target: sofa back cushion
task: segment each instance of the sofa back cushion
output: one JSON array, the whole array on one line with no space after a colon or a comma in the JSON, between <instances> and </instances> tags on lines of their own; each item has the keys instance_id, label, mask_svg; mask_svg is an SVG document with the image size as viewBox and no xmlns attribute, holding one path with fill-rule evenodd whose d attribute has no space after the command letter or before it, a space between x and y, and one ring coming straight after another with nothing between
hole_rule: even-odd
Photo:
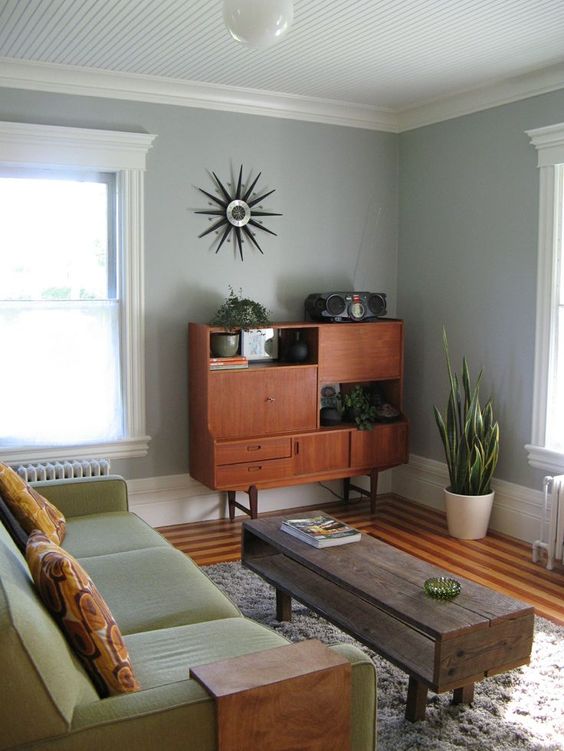
<instances>
[{"instance_id":1,"label":"sofa back cushion","mask_svg":"<svg viewBox=\"0 0 564 751\"><path fill-rule=\"evenodd\" d=\"M22 527L0 495L0 521L5 527L15 544L24 556L27 543L28 534Z\"/></svg>"},{"instance_id":2,"label":"sofa back cushion","mask_svg":"<svg viewBox=\"0 0 564 751\"><path fill-rule=\"evenodd\" d=\"M0 750L67 732L76 706L99 700L90 680L72 652L54 620L44 607L35 589L27 564L3 526L0 524L0 664L1 668L0 691Z\"/></svg>"}]
</instances>

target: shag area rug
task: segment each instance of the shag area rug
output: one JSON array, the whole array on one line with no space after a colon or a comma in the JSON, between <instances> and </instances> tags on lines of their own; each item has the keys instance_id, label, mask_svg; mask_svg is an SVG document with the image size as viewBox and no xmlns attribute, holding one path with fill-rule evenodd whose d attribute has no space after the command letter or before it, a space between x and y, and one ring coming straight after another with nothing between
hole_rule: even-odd
<instances>
[{"instance_id":1,"label":"shag area rug","mask_svg":"<svg viewBox=\"0 0 564 751\"><path fill-rule=\"evenodd\" d=\"M274 589L239 563L225 563L205 567L205 572L240 608L245 615L279 632L292 641L317 638L326 643L344 642L355 643L376 663L378 680L378 751L454 751L462 748L477 751L564 751L564 628L537 617L531 665L484 680L476 685L473 705L450 705L451 693L436 695L430 692L425 722L409 723L404 717L408 676L294 600L292 623L280 623L276 620Z\"/></svg>"}]
</instances>

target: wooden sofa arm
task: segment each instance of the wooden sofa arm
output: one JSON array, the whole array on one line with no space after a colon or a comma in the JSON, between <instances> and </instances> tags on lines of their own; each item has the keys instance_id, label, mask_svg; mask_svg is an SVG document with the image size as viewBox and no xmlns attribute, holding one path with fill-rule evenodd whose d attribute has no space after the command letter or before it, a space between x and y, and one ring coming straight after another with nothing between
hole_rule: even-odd
<instances>
[{"instance_id":1,"label":"wooden sofa arm","mask_svg":"<svg viewBox=\"0 0 564 751\"><path fill-rule=\"evenodd\" d=\"M41 481L31 483L33 487L51 502L68 517L88 515L98 513L128 510L128 496L127 485L124 479L116 474L102 477L98 477Z\"/></svg>"}]
</instances>

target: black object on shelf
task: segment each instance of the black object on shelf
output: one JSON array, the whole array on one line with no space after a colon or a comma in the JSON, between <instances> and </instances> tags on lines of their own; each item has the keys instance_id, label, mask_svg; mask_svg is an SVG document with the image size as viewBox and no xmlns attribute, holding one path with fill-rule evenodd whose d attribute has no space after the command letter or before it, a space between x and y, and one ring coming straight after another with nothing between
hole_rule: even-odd
<instances>
[{"instance_id":1,"label":"black object on shelf","mask_svg":"<svg viewBox=\"0 0 564 751\"><path fill-rule=\"evenodd\" d=\"M300 363L306 361L308 357L309 351L307 343L300 338L300 332L296 331L295 341L289 346L286 355L287 362Z\"/></svg>"}]
</instances>

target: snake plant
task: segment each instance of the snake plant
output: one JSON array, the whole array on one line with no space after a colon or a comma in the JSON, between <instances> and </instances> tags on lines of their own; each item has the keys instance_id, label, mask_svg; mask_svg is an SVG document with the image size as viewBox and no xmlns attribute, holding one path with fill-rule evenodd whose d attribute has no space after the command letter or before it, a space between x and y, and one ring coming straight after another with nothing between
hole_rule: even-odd
<instances>
[{"instance_id":1,"label":"snake plant","mask_svg":"<svg viewBox=\"0 0 564 751\"><path fill-rule=\"evenodd\" d=\"M491 398L482 409L479 399L479 390L482 373L481 371L472 387L467 360L464 356L461 383L457 374L453 372L450 359L446 332L443 328L443 344L446 360L450 389L445 419L437 408L433 407L435 418L444 447L450 480L449 490L454 493L464 495L484 495L491 492L491 479L498 461L499 449L499 424L494 420L493 407Z\"/></svg>"}]
</instances>

